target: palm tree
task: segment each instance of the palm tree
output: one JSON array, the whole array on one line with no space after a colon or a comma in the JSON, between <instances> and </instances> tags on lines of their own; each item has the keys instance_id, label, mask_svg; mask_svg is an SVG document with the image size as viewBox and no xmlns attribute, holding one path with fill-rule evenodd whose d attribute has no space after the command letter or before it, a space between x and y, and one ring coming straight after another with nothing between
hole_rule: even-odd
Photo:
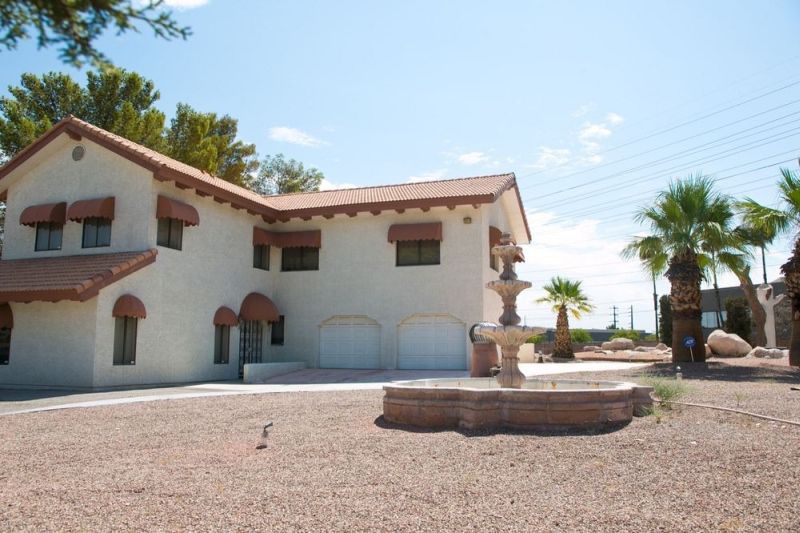
<instances>
[{"instance_id":1,"label":"palm tree","mask_svg":"<svg viewBox=\"0 0 800 533\"><path fill-rule=\"evenodd\" d=\"M700 344L703 338L701 322L701 300L700 287L703 276L700 258L708 240L721 240L720 235L731 229L726 225L732 218L732 211L729 199L715 191L711 179L700 174L672 182L666 191L659 194L653 206L641 209L636 216L637 222L649 224L652 236L660 242L664 254L669 258L666 275L671 285L670 298L673 322L672 342L673 360L677 362L705 361L704 349L692 349L685 347L683 342L686 337L692 337Z\"/></svg>"},{"instance_id":2,"label":"palm tree","mask_svg":"<svg viewBox=\"0 0 800 533\"><path fill-rule=\"evenodd\" d=\"M581 317L581 313L589 313L593 308L588 298L581 289L581 281L574 281L556 276L549 281L543 288L547 295L538 299L536 303L547 303L552 304L552 310L557 313L556 332L553 356L563 358L574 358L569 328L568 313L570 313L577 319Z\"/></svg>"},{"instance_id":3,"label":"palm tree","mask_svg":"<svg viewBox=\"0 0 800 533\"><path fill-rule=\"evenodd\" d=\"M623 250L621 256L626 259L638 258L645 270L651 277L653 285L653 301L654 305L656 337L659 338L658 298L656 286L656 281L659 276L663 275L666 270L668 262L668 257L664 251L663 245L658 237L652 236L647 236L643 237L639 237L630 242Z\"/></svg>"},{"instance_id":4,"label":"palm tree","mask_svg":"<svg viewBox=\"0 0 800 533\"><path fill-rule=\"evenodd\" d=\"M720 220L715 224L710 226L710 231L702 245L703 254L699 257L701 268L711 273L712 281L716 303L717 327L723 327L721 295L718 283L718 273L725 270L731 271L742 281L741 274L747 266L748 270L747 278L749 279L749 262L751 255L748 249L749 245L739 228L732 229L733 215L732 210L726 220Z\"/></svg>"},{"instance_id":5,"label":"palm tree","mask_svg":"<svg viewBox=\"0 0 800 533\"><path fill-rule=\"evenodd\" d=\"M781 169L781 178L778 185L783 206L779 208L772 208L764 206L749 198L737 204L742 214L747 226L767 235L776 235L793 230L797 232L800 228L800 174L786 169ZM800 366L800 232L795 237L794 249L788 261L781 266L781 271L784 275L788 294L792 302L792 335L790 345L790 366Z\"/></svg>"}]
</instances>

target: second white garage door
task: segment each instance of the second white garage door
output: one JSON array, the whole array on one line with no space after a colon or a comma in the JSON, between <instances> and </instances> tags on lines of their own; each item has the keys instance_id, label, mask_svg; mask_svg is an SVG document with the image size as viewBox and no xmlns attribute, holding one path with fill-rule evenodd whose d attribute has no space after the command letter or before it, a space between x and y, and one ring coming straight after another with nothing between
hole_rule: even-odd
<instances>
[{"instance_id":1,"label":"second white garage door","mask_svg":"<svg viewBox=\"0 0 800 533\"><path fill-rule=\"evenodd\" d=\"M380 368L380 327L377 322L367 316L335 316L322 323L320 330L320 368L336 368L369 369Z\"/></svg>"},{"instance_id":2,"label":"second white garage door","mask_svg":"<svg viewBox=\"0 0 800 533\"><path fill-rule=\"evenodd\" d=\"M461 370L466 369L466 331L464 323L449 315L417 315L404 321L398 328L399 341L398 352L398 368L403 369L448 369Z\"/></svg>"}]
</instances>

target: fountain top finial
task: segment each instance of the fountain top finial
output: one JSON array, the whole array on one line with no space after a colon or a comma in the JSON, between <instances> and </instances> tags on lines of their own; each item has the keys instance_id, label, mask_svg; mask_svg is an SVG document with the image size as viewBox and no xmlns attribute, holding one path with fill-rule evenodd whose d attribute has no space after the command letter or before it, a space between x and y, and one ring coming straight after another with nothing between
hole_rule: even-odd
<instances>
[{"instance_id":1,"label":"fountain top finial","mask_svg":"<svg viewBox=\"0 0 800 533\"><path fill-rule=\"evenodd\" d=\"M524 260L521 247L517 246L509 233L503 233L500 238L499 244L492 248L491 253L501 258L503 265L503 270L499 276L501 280L508 281L513 281L517 279L513 264L516 261Z\"/></svg>"}]
</instances>

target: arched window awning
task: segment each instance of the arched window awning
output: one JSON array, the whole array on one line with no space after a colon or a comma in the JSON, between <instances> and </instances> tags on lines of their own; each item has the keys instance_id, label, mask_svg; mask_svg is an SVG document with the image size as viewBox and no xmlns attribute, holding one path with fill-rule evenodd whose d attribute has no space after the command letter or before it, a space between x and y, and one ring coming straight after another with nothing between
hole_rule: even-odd
<instances>
[{"instance_id":1,"label":"arched window awning","mask_svg":"<svg viewBox=\"0 0 800 533\"><path fill-rule=\"evenodd\" d=\"M115 212L115 197L104 198L76 201L69 206L67 213L67 219L71 221L81 221L87 218L95 218L113 220Z\"/></svg>"},{"instance_id":2,"label":"arched window awning","mask_svg":"<svg viewBox=\"0 0 800 533\"><path fill-rule=\"evenodd\" d=\"M140 318L142 319L146 318L146 310L144 305L141 300L130 294L125 294L117 299L112 311L112 316L117 318L122 317Z\"/></svg>"},{"instance_id":3,"label":"arched window awning","mask_svg":"<svg viewBox=\"0 0 800 533\"><path fill-rule=\"evenodd\" d=\"M43 204L28 207L23 210L20 216L20 225L35 226L39 223L53 223L64 224L66 221L66 214L67 206L66 202L59 202L61 203Z\"/></svg>"},{"instance_id":4,"label":"arched window awning","mask_svg":"<svg viewBox=\"0 0 800 533\"><path fill-rule=\"evenodd\" d=\"M432 223L398 224L390 226L388 234L388 241L391 243L398 241L407 241L426 240L443 241L442 222L434 222Z\"/></svg>"},{"instance_id":5,"label":"arched window awning","mask_svg":"<svg viewBox=\"0 0 800 533\"><path fill-rule=\"evenodd\" d=\"M246 296L241 305L239 316L242 320L249 321L258 321L277 322L279 319L279 313L277 308L273 302L267 297L262 294L253 292Z\"/></svg>"},{"instance_id":6,"label":"arched window awning","mask_svg":"<svg viewBox=\"0 0 800 533\"><path fill-rule=\"evenodd\" d=\"M213 319L213 324L216 326L229 326L233 327L238 326L238 319L235 312L229 308L222 305L216 312Z\"/></svg>"},{"instance_id":7,"label":"arched window awning","mask_svg":"<svg viewBox=\"0 0 800 533\"><path fill-rule=\"evenodd\" d=\"M157 201L157 209L156 218L160 219L165 218L178 220L183 222L188 226L199 226L199 215L196 209L190 205L176 200L159 195Z\"/></svg>"},{"instance_id":8,"label":"arched window awning","mask_svg":"<svg viewBox=\"0 0 800 533\"><path fill-rule=\"evenodd\" d=\"M13 329L13 314L11 309L8 303L0 304L0 329Z\"/></svg>"}]
</instances>

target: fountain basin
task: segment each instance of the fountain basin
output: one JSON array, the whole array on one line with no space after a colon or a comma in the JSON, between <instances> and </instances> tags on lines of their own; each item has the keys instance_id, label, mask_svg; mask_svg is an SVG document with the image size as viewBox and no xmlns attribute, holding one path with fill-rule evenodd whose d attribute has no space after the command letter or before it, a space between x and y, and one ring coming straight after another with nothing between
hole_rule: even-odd
<instances>
[{"instance_id":1,"label":"fountain basin","mask_svg":"<svg viewBox=\"0 0 800 533\"><path fill-rule=\"evenodd\" d=\"M502 428L543 430L548 429L594 428L629 422L635 414L641 417L652 404L650 396L652 388L624 382L555 379L526 380L520 389L501 388L494 378L457 378L421 380L399 382L384 386L384 418L389 422L429 428L496 429Z\"/></svg>"}]
</instances>

